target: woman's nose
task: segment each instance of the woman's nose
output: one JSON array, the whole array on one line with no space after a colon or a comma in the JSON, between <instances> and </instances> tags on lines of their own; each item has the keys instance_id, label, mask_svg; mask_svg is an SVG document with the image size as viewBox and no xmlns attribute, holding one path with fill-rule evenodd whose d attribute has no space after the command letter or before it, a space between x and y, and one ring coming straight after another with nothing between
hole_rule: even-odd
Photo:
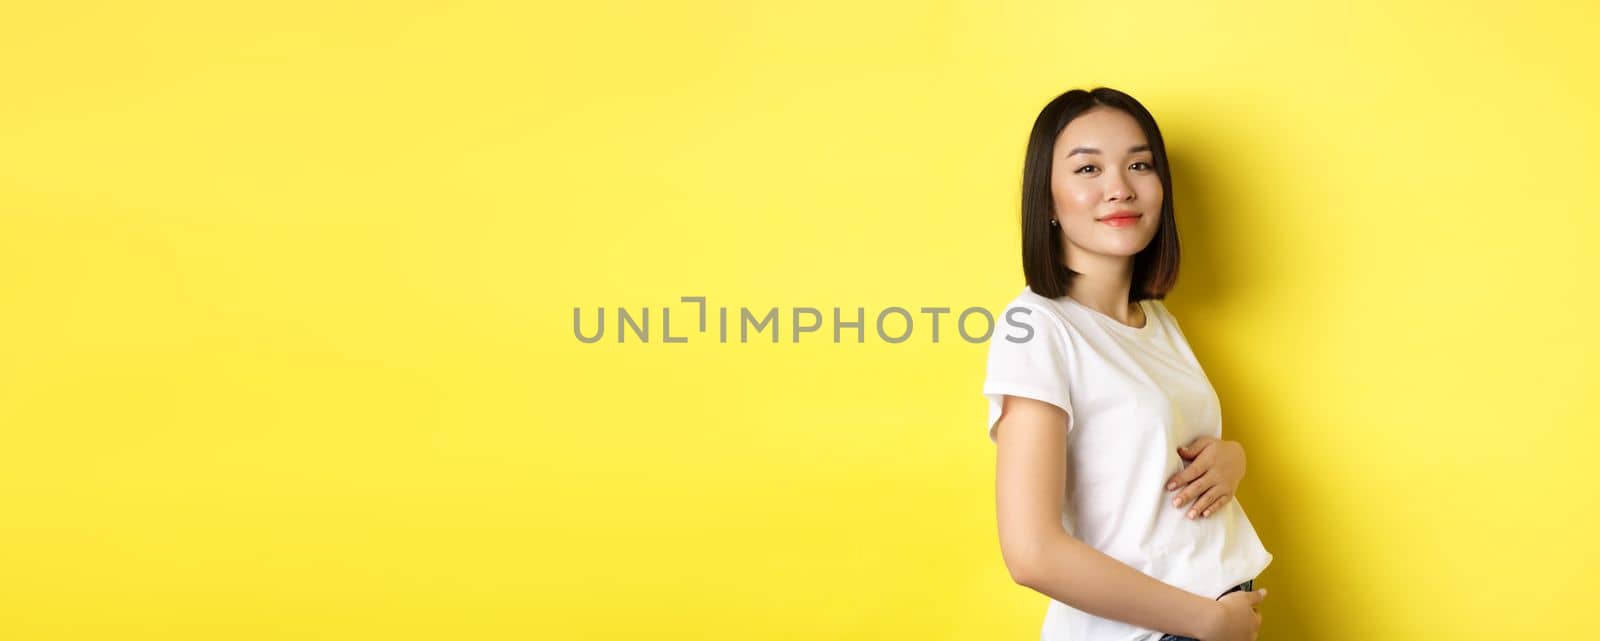
<instances>
[{"instance_id":1,"label":"woman's nose","mask_svg":"<svg viewBox=\"0 0 1600 641\"><path fill-rule=\"evenodd\" d=\"M1117 176L1107 183L1107 189L1108 195L1114 200L1130 200L1133 196L1132 191L1127 181L1121 178L1121 176Z\"/></svg>"}]
</instances>

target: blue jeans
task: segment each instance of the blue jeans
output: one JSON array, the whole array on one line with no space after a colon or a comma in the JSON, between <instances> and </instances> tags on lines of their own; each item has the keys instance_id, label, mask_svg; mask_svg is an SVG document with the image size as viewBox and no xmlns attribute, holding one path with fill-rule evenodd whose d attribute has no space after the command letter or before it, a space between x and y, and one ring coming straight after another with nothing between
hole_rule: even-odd
<instances>
[{"instance_id":1,"label":"blue jeans","mask_svg":"<svg viewBox=\"0 0 1600 641\"><path fill-rule=\"evenodd\" d=\"M1249 591L1253 590L1253 578L1238 585L1225 592L1222 596L1235 591ZM1198 641L1197 639L1168 634L1162 637L1159 641ZM1222 598L1219 595L1218 599Z\"/></svg>"}]
</instances>

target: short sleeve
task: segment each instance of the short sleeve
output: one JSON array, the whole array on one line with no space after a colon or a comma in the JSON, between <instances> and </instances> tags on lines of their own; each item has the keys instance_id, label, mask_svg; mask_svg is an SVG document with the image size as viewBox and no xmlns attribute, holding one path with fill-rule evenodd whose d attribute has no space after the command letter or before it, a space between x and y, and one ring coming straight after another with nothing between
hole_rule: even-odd
<instances>
[{"instance_id":1,"label":"short sleeve","mask_svg":"<svg viewBox=\"0 0 1600 641\"><path fill-rule=\"evenodd\" d=\"M1069 431L1073 421L1070 394L1066 373L1071 354L1070 344L1060 323L1049 313L1037 307L1021 304L1009 306L999 319L989 341L986 375L982 390L988 401L988 432L991 442L997 442L996 426L1002 411L1004 395L1032 398L1055 405L1067 412Z\"/></svg>"}]
</instances>

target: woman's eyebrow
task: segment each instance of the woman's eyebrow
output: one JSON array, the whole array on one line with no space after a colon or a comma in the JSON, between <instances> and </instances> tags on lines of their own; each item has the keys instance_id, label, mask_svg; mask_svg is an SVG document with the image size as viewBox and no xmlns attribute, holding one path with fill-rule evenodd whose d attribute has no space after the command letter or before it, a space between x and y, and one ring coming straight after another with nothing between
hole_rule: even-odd
<instances>
[{"instance_id":1,"label":"woman's eyebrow","mask_svg":"<svg viewBox=\"0 0 1600 641\"><path fill-rule=\"evenodd\" d=\"M1100 154L1101 150L1097 148L1087 147L1075 147L1065 156L1068 157L1079 153ZM1131 147L1128 151L1129 154L1136 153L1142 151L1150 151L1149 144L1142 144Z\"/></svg>"}]
</instances>

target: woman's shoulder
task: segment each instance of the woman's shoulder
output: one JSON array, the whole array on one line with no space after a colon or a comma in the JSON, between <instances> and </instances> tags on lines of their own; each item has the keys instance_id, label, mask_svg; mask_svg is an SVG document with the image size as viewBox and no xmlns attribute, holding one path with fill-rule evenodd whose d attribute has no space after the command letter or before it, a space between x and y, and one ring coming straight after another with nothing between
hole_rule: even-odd
<instances>
[{"instance_id":1,"label":"woman's shoulder","mask_svg":"<svg viewBox=\"0 0 1600 641\"><path fill-rule=\"evenodd\" d=\"M1175 315L1168 309L1163 299L1155 298L1146 299L1147 307L1161 318L1163 322L1177 332L1179 338L1183 337L1181 327Z\"/></svg>"},{"instance_id":2,"label":"woman's shoulder","mask_svg":"<svg viewBox=\"0 0 1600 641\"><path fill-rule=\"evenodd\" d=\"M1158 298L1147 298L1143 300L1149 309L1153 310L1157 314L1167 319L1174 319L1173 315L1167 307L1162 299Z\"/></svg>"},{"instance_id":3,"label":"woman's shoulder","mask_svg":"<svg viewBox=\"0 0 1600 641\"><path fill-rule=\"evenodd\" d=\"M1006 312L1016 308L1022 308L1041 311L1056 317L1062 316L1061 301L1045 297L1035 292L1030 288L1025 286L1022 291L1013 298L1005 307Z\"/></svg>"},{"instance_id":4,"label":"woman's shoulder","mask_svg":"<svg viewBox=\"0 0 1600 641\"><path fill-rule=\"evenodd\" d=\"M1025 286L1022 291L1007 304L999 320L1002 324L1040 317L1040 323L1045 323L1062 331L1072 332L1072 320L1062 300L1048 298L1037 293Z\"/></svg>"}]
</instances>

